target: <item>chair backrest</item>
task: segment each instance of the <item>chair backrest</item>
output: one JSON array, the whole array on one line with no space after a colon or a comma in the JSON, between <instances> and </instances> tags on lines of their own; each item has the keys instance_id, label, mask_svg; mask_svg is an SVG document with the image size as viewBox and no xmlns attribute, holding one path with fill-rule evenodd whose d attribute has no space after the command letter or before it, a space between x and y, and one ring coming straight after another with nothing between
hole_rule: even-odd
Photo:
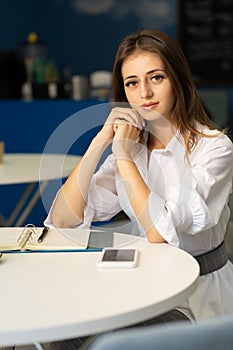
<instances>
[{"instance_id":1,"label":"chair backrest","mask_svg":"<svg viewBox=\"0 0 233 350\"><path fill-rule=\"evenodd\" d=\"M223 317L209 321L203 321L196 325L185 323L178 323L167 326L151 326L143 328L137 328L112 332L99 336L87 350L179 350L183 349L188 350L233 350L233 317L228 317Z\"/></svg>"}]
</instances>

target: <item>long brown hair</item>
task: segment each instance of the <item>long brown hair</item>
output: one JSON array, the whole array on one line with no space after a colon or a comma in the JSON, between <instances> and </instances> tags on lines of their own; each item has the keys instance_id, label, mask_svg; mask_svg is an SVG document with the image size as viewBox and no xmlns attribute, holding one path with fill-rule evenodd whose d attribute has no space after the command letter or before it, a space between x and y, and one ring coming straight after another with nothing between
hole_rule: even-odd
<instances>
[{"instance_id":1,"label":"long brown hair","mask_svg":"<svg viewBox=\"0 0 233 350\"><path fill-rule=\"evenodd\" d=\"M130 34L121 42L117 52L113 69L113 89L114 97L116 102L128 102L126 97L122 75L122 65L126 58L136 51L146 51L157 54L163 62L165 70L173 89L176 100L173 113L173 117L184 139L186 148L189 153L197 141L198 136L208 136L195 129L195 120L211 129L217 129L208 116L204 107L198 95L192 76L191 70L180 46L174 39L167 34L158 30L150 29L145 29L140 31Z\"/></svg>"}]
</instances>

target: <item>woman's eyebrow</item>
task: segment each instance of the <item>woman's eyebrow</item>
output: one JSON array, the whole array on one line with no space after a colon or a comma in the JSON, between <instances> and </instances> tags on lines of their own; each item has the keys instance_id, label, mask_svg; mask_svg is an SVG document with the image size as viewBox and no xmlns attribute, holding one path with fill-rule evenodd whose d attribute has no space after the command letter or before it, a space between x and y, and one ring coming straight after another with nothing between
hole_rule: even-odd
<instances>
[{"instance_id":1,"label":"woman's eyebrow","mask_svg":"<svg viewBox=\"0 0 233 350\"><path fill-rule=\"evenodd\" d=\"M149 71L146 73L147 75L153 73L160 71L161 72L165 72L164 69L160 68L156 68L158 69L154 69L150 71Z\"/></svg>"},{"instance_id":2,"label":"woman's eyebrow","mask_svg":"<svg viewBox=\"0 0 233 350\"><path fill-rule=\"evenodd\" d=\"M134 75L130 75L132 76L128 76L123 79L125 80L135 78L138 76Z\"/></svg>"},{"instance_id":3,"label":"woman's eyebrow","mask_svg":"<svg viewBox=\"0 0 233 350\"><path fill-rule=\"evenodd\" d=\"M154 69L147 72L146 75L148 75L159 71L164 72L164 70L159 68L158 69ZM135 78L137 78L137 75L132 75L125 77L124 80Z\"/></svg>"}]
</instances>

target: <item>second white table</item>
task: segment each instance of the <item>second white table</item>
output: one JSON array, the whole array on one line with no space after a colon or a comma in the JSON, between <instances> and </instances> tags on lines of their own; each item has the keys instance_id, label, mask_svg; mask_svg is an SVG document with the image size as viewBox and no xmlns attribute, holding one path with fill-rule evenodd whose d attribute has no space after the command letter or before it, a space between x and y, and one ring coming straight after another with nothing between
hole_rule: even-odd
<instances>
[{"instance_id":1,"label":"second white table","mask_svg":"<svg viewBox=\"0 0 233 350\"><path fill-rule=\"evenodd\" d=\"M80 156L60 154L30 154L13 153L11 154L4 154L3 163L0 164L0 185L13 185L17 184L28 183L28 185L9 217L4 224L7 226L22 226L43 192L48 185L49 181L60 179L67 177L82 158ZM41 186L36 190L34 190L36 185L39 181ZM32 194L32 196L26 206L25 204Z\"/></svg>"}]
</instances>

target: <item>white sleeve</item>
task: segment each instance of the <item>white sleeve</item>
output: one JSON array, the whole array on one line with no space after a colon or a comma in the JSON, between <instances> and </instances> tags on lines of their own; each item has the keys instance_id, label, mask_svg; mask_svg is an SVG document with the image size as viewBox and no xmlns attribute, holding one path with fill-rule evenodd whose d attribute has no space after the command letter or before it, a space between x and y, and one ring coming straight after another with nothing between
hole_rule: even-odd
<instances>
[{"instance_id":1,"label":"white sleeve","mask_svg":"<svg viewBox=\"0 0 233 350\"><path fill-rule=\"evenodd\" d=\"M60 188L56 194L55 198L53 200L52 204L50 208L47 216L45 220L44 221L44 226L46 227L53 228L55 227L52 221L51 215L53 207L56 201L58 194L60 190Z\"/></svg>"},{"instance_id":2,"label":"white sleeve","mask_svg":"<svg viewBox=\"0 0 233 350\"><path fill-rule=\"evenodd\" d=\"M173 181L166 196L158 193L155 180L154 185L149 197L149 210L153 221L160 234L170 243L179 246L179 233L195 234L209 229L217 224L224 208L227 204L232 188L233 160L233 149L231 141L225 136L210 138L203 138L201 142L197 145L196 151L194 150L190 157L190 165L186 160L182 160L184 152L180 152L178 147L178 154L173 154L173 170L170 163L170 172L169 176L173 178Z\"/></svg>"},{"instance_id":3,"label":"white sleeve","mask_svg":"<svg viewBox=\"0 0 233 350\"><path fill-rule=\"evenodd\" d=\"M88 193L88 197L86 206L84 210L84 222L89 224L94 221L106 221L110 219L121 211L118 195L116 191L115 174L116 169L115 158L111 153L107 158L98 171L94 175L91 182Z\"/></svg>"},{"instance_id":4,"label":"white sleeve","mask_svg":"<svg viewBox=\"0 0 233 350\"><path fill-rule=\"evenodd\" d=\"M211 227L215 226L218 222L225 206L227 205L232 190L233 168L233 143L224 135L216 138L207 139L203 142L202 149L198 158L194 162L192 167L193 179L193 185L194 189L189 204L190 211L192 212L193 222L188 233L194 234L197 232L203 231Z\"/></svg>"},{"instance_id":5,"label":"white sleeve","mask_svg":"<svg viewBox=\"0 0 233 350\"><path fill-rule=\"evenodd\" d=\"M121 211L118 196L116 192L115 177L115 172L116 168L114 156L112 155L113 154L109 155L100 168L94 175L91 182L88 192L87 203L84 209L84 222L77 227L90 227L93 221L106 221L110 219ZM51 218L51 213L59 191L58 192L49 211L48 215L44 222L47 227L54 227Z\"/></svg>"}]
</instances>

